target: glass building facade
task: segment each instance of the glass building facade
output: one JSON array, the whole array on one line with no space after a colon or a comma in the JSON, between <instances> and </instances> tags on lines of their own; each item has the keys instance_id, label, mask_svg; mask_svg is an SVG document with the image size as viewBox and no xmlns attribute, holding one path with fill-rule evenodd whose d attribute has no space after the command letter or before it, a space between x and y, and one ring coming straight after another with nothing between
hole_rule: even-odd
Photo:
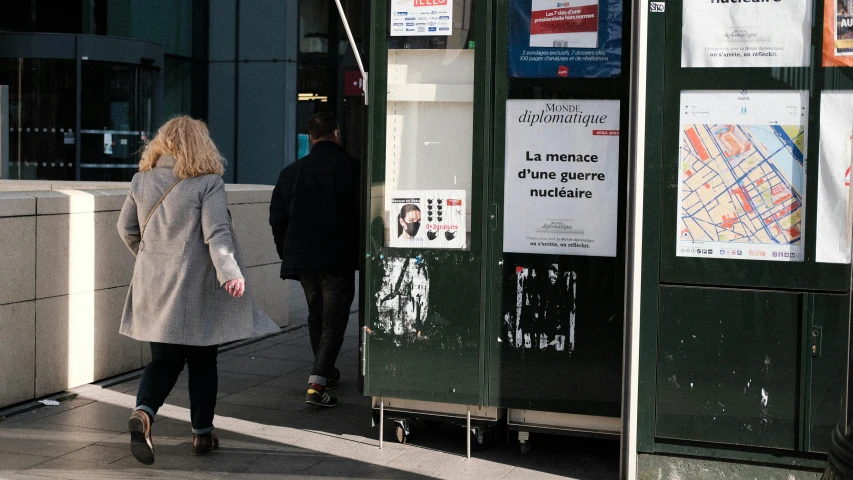
<instances>
[{"instance_id":1,"label":"glass building facade","mask_svg":"<svg viewBox=\"0 0 853 480\"><path fill-rule=\"evenodd\" d=\"M9 129L7 178L22 179L128 181L136 171L140 148L166 119L183 114L206 120L228 163L226 181L245 183L274 183L279 170L306 152L305 124L314 112L329 111L339 116L347 149L360 156L366 148L363 116L367 115L358 89L345 89L344 79L351 77L356 65L333 2L266 0L75 0L24 0L5 7L0 23L0 84L9 87ZM360 2L344 2L359 44L366 26Z\"/></svg>"}]
</instances>

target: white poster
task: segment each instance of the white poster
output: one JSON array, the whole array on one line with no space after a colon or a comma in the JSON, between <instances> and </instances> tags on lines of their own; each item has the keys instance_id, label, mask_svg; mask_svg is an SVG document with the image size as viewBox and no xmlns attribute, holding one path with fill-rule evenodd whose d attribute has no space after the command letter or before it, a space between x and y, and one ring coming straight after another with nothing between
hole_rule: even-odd
<instances>
[{"instance_id":1,"label":"white poster","mask_svg":"<svg viewBox=\"0 0 853 480\"><path fill-rule=\"evenodd\" d=\"M810 33L812 1L799 0L686 0L683 5L682 30L682 67L789 67L810 66Z\"/></svg>"},{"instance_id":2,"label":"white poster","mask_svg":"<svg viewBox=\"0 0 853 480\"><path fill-rule=\"evenodd\" d=\"M849 204L848 200L851 160L851 142L853 142L853 91L839 91L835 92L822 92L821 97L819 160L816 236L816 261L828 263L849 263L851 250L847 234L852 228L848 221Z\"/></svg>"},{"instance_id":3,"label":"white poster","mask_svg":"<svg viewBox=\"0 0 853 480\"><path fill-rule=\"evenodd\" d=\"M466 205L465 190L396 190L391 192L391 197L387 200L388 224L390 228L390 247L401 248L462 249L466 248Z\"/></svg>"},{"instance_id":4,"label":"white poster","mask_svg":"<svg viewBox=\"0 0 853 480\"><path fill-rule=\"evenodd\" d=\"M391 36L450 36L452 32L452 20L453 0L392 0L391 25Z\"/></svg>"},{"instance_id":5,"label":"white poster","mask_svg":"<svg viewBox=\"0 0 853 480\"><path fill-rule=\"evenodd\" d=\"M676 256L786 261L803 262L803 233L805 206L806 125L808 118L808 91L739 91L686 91L681 93L679 191L677 245Z\"/></svg>"},{"instance_id":6,"label":"white poster","mask_svg":"<svg viewBox=\"0 0 853 480\"><path fill-rule=\"evenodd\" d=\"M616 253L618 197L620 113L618 100L508 100L506 104L506 162L504 198L504 252L614 257Z\"/></svg>"}]
</instances>

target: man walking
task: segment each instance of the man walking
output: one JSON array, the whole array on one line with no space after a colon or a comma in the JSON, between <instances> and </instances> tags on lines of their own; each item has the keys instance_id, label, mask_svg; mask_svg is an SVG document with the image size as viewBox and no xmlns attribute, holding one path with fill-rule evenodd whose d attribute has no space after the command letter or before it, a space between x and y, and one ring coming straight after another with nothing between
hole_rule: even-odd
<instances>
[{"instance_id":1,"label":"man walking","mask_svg":"<svg viewBox=\"0 0 853 480\"><path fill-rule=\"evenodd\" d=\"M308 322L310 342L314 355L314 364L308 383L306 403L332 408L338 401L326 391L336 384L341 375L335 363L343 341L355 289L354 277L358 266L360 194L360 166L358 161L346 153L340 144L340 133L334 117L327 113L313 115L308 124L309 139L312 145L310 153L282 171L272 195L269 219L278 253L281 259L281 278L299 280L302 285L308 305Z\"/></svg>"}]
</instances>

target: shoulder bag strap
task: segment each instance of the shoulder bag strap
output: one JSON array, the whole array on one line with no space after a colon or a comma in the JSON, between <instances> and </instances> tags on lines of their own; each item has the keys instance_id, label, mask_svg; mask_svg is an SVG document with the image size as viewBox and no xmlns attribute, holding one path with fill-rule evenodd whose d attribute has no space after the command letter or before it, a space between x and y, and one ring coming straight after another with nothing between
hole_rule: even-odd
<instances>
[{"instance_id":1,"label":"shoulder bag strap","mask_svg":"<svg viewBox=\"0 0 853 480\"><path fill-rule=\"evenodd\" d=\"M176 182L171 185L153 207L146 218L141 230L140 237L140 241L144 235L144 232L148 222L153 214L166 197L177 184L181 182L184 178L179 178Z\"/></svg>"}]
</instances>

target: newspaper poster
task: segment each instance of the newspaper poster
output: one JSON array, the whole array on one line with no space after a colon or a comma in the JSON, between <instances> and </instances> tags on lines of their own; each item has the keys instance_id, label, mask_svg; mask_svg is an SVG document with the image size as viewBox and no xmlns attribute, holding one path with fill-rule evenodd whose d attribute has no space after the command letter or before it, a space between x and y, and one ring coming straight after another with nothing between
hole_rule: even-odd
<instances>
[{"instance_id":1,"label":"newspaper poster","mask_svg":"<svg viewBox=\"0 0 853 480\"><path fill-rule=\"evenodd\" d=\"M824 0L824 7L823 64L824 67L853 66L853 0Z\"/></svg>"},{"instance_id":2,"label":"newspaper poster","mask_svg":"<svg viewBox=\"0 0 853 480\"><path fill-rule=\"evenodd\" d=\"M392 0L391 23L390 36L450 36L452 32L452 20L453 0Z\"/></svg>"},{"instance_id":3,"label":"newspaper poster","mask_svg":"<svg viewBox=\"0 0 853 480\"><path fill-rule=\"evenodd\" d=\"M848 233L853 227L850 223L850 206L848 202L853 135L853 91L830 91L821 93L819 157L816 235L816 262L850 264L851 246L848 239Z\"/></svg>"},{"instance_id":4,"label":"newspaper poster","mask_svg":"<svg viewBox=\"0 0 853 480\"><path fill-rule=\"evenodd\" d=\"M504 252L611 257L616 256L618 213L620 110L619 100L507 100L506 105L506 164L504 194Z\"/></svg>"},{"instance_id":5,"label":"newspaper poster","mask_svg":"<svg viewBox=\"0 0 853 480\"><path fill-rule=\"evenodd\" d=\"M685 91L681 94L678 222L676 255L686 257L803 262L805 201L806 128L808 117L808 91L737 91Z\"/></svg>"},{"instance_id":6,"label":"newspaper poster","mask_svg":"<svg viewBox=\"0 0 853 480\"><path fill-rule=\"evenodd\" d=\"M690 0L683 3L681 67L798 67L810 65L811 1L797 0Z\"/></svg>"},{"instance_id":7,"label":"newspaper poster","mask_svg":"<svg viewBox=\"0 0 853 480\"><path fill-rule=\"evenodd\" d=\"M538 78L560 77L601 78L619 76L621 68L622 20L622 2L618 0L579 0L570 2L553 0L510 0L509 12L508 63L509 75L513 77Z\"/></svg>"},{"instance_id":8,"label":"newspaper poster","mask_svg":"<svg viewBox=\"0 0 853 480\"><path fill-rule=\"evenodd\" d=\"M397 248L462 249L466 248L466 190L393 190L387 202L388 225L390 229L390 247Z\"/></svg>"},{"instance_id":9,"label":"newspaper poster","mask_svg":"<svg viewBox=\"0 0 853 480\"><path fill-rule=\"evenodd\" d=\"M556 2L549 0L532 0L529 47L580 48L596 48L599 22L598 13L599 8L598 0L579 0L572 2Z\"/></svg>"}]
</instances>

